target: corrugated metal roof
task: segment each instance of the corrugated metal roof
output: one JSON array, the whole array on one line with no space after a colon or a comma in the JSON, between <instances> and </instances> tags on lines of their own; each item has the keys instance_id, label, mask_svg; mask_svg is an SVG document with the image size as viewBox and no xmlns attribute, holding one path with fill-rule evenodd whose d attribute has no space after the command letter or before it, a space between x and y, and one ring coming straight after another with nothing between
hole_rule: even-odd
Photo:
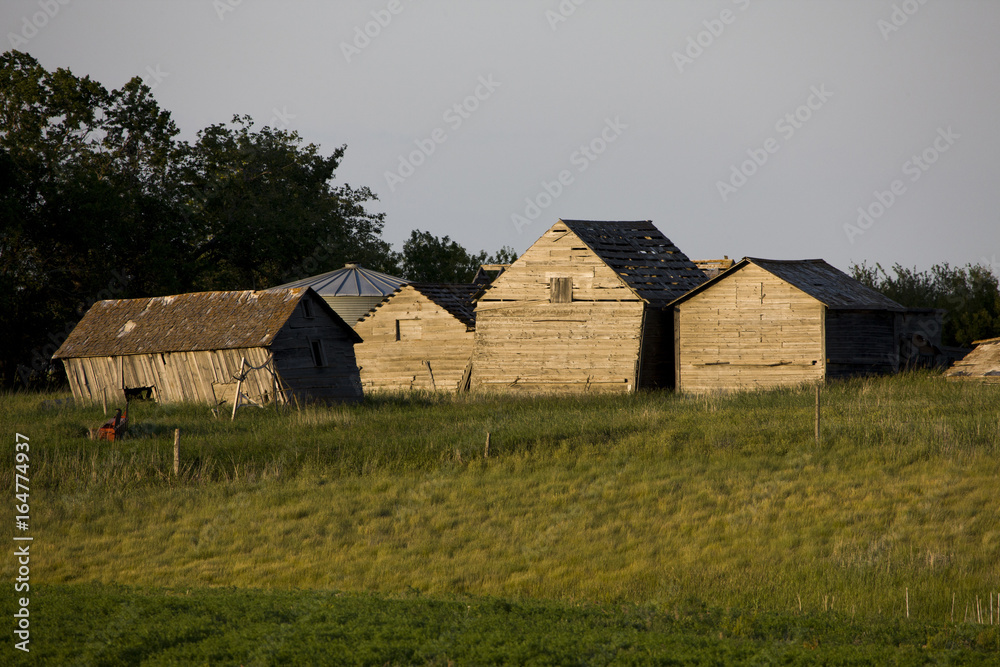
<instances>
[{"instance_id":1,"label":"corrugated metal roof","mask_svg":"<svg viewBox=\"0 0 1000 667\"><path fill-rule=\"evenodd\" d=\"M643 299L654 305L664 305L708 280L705 274L682 252L649 221L602 221L560 220L610 267Z\"/></svg>"},{"instance_id":2,"label":"corrugated metal roof","mask_svg":"<svg viewBox=\"0 0 1000 667\"><path fill-rule=\"evenodd\" d=\"M203 292L150 298L109 300L97 302L91 307L53 356L58 358L106 356L168 352L261 347L269 345L307 292L308 286L291 289L274 289L263 291ZM347 329L354 332L318 297L316 302Z\"/></svg>"},{"instance_id":3,"label":"corrugated metal roof","mask_svg":"<svg viewBox=\"0 0 1000 667\"><path fill-rule=\"evenodd\" d=\"M344 268L281 285L280 288L311 287L319 294L324 297L355 296L374 296L383 297L393 293L397 288L408 283L406 280L368 269L356 264L347 264Z\"/></svg>"},{"instance_id":4,"label":"corrugated metal roof","mask_svg":"<svg viewBox=\"0 0 1000 667\"><path fill-rule=\"evenodd\" d=\"M734 266L675 300L674 304L680 303L740 270L750 264L756 265L801 290L832 309L906 311L904 307L875 290L864 285L821 259L793 260L775 260L746 257Z\"/></svg>"}]
</instances>

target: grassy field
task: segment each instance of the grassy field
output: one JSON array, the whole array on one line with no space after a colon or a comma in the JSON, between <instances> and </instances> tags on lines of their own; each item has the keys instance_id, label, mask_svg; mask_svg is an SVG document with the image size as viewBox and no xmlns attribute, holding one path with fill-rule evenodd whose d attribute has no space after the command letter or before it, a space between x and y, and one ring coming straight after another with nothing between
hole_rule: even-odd
<instances>
[{"instance_id":1,"label":"grassy field","mask_svg":"<svg viewBox=\"0 0 1000 667\"><path fill-rule=\"evenodd\" d=\"M460 603L486 610L500 603L525 614L539 605L557 615L590 606L620 624L647 610L664 638L683 619L702 624L694 635L718 637L719 651L749 646L747 656L808 643L810 639L768 626L816 625L834 639L819 645L907 651L963 650L983 660L1000 658L1000 512L1000 387L947 383L931 373L833 384L824 389L822 444L813 442L813 390L789 390L696 398L666 394L542 398L375 396L358 406L275 411L246 409L232 423L199 406L133 405L133 438L113 445L86 440L86 429L103 421L101 407L73 407L63 396L9 395L0 397L0 415L10 444L0 486L12 490L14 431L31 437L32 586L85 601L81 585L99 584L100 595L149 600L189 588L208 607L229 595L244 602L260 595L321 605L337 590L348 599L423 608ZM401 653L380 662L434 662L438 653ZM182 471L172 473L173 429L181 428ZM12 582L16 562L0 558L0 577ZM564 633L590 636L586 619ZM743 636L729 626L772 628ZM439 654L481 663L472 653ZM882 628L876 642L863 629Z\"/></svg>"}]
</instances>

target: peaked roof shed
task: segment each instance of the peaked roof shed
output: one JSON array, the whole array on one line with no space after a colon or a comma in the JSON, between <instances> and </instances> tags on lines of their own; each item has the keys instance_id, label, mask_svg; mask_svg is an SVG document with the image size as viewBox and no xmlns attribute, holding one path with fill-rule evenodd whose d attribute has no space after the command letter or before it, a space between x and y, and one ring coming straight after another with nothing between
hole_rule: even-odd
<instances>
[{"instance_id":1,"label":"peaked roof shed","mask_svg":"<svg viewBox=\"0 0 1000 667\"><path fill-rule=\"evenodd\" d=\"M748 257L674 301L676 386L678 390L694 392L791 385L848 375L892 372L898 368L897 328L904 308L873 289L867 287L822 260L773 260Z\"/></svg>"},{"instance_id":2,"label":"peaked roof shed","mask_svg":"<svg viewBox=\"0 0 1000 667\"><path fill-rule=\"evenodd\" d=\"M363 387L392 390L421 389L456 392L466 389L475 328L475 299L484 289L480 284L444 284L410 283L399 288L361 319L355 327L364 340L356 349Z\"/></svg>"},{"instance_id":3,"label":"peaked roof shed","mask_svg":"<svg viewBox=\"0 0 1000 667\"><path fill-rule=\"evenodd\" d=\"M232 400L241 376L241 392L254 401L288 400L292 391L304 397L327 399L359 399L361 394L353 347L361 339L313 290L304 287L255 291L203 292L150 298L109 300L94 303L52 358L62 359L75 397L84 400L124 400L126 393L147 392L160 402L195 401L213 404Z\"/></svg>"},{"instance_id":4,"label":"peaked roof shed","mask_svg":"<svg viewBox=\"0 0 1000 667\"><path fill-rule=\"evenodd\" d=\"M705 281L707 277L666 237L649 221L605 221L559 220L491 284L477 303L477 321L471 384L474 389L568 392L583 391L634 391L639 388L670 386L673 380L673 320L662 310L668 303Z\"/></svg>"}]
</instances>

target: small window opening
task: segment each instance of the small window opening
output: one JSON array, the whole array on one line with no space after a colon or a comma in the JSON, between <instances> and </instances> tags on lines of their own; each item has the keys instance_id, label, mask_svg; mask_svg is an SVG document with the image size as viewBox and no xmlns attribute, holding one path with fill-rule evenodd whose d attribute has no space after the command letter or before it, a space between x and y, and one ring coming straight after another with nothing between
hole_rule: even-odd
<instances>
[{"instance_id":1,"label":"small window opening","mask_svg":"<svg viewBox=\"0 0 1000 667\"><path fill-rule=\"evenodd\" d=\"M310 341L310 345L315 366L320 367L326 366L326 363L322 341L318 340Z\"/></svg>"},{"instance_id":2,"label":"small window opening","mask_svg":"<svg viewBox=\"0 0 1000 667\"><path fill-rule=\"evenodd\" d=\"M564 277L550 278L550 303L568 303L572 302L572 278Z\"/></svg>"},{"instance_id":3,"label":"small window opening","mask_svg":"<svg viewBox=\"0 0 1000 667\"><path fill-rule=\"evenodd\" d=\"M305 299L301 302L302 304L303 314L306 319L313 319L314 315L311 302L307 299Z\"/></svg>"}]
</instances>

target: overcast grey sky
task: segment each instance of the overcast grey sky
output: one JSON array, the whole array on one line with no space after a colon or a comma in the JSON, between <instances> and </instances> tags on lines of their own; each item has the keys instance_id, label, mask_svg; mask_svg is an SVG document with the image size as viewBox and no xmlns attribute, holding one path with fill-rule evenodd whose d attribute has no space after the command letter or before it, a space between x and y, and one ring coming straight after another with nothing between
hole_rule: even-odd
<instances>
[{"instance_id":1,"label":"overcast grey sky","mask_svg":"<svg viewBox=\"0 0 1000 667\"><path fill-rule=\"evenodd\" d=\"M238 0L131 1L4 0L0 12L6 44L30 53L48 68L65 67L114 88L141 74L189 140L210 123L227 121L236 113L295 131L327 153L343 143L349 146L337 180L376 191L386 218L385 237L398 247L414 228L452 237L473 251L511 245L520 253L557 219L650 219L690 257L824 258L842 269L862 260L927 268L934 263L990 262L1000 275L1000 75L1000 3L995 0L769 0L667 1L541 0L527 1L356 0L337 2Z\"/></svg>"}]
</instances>

